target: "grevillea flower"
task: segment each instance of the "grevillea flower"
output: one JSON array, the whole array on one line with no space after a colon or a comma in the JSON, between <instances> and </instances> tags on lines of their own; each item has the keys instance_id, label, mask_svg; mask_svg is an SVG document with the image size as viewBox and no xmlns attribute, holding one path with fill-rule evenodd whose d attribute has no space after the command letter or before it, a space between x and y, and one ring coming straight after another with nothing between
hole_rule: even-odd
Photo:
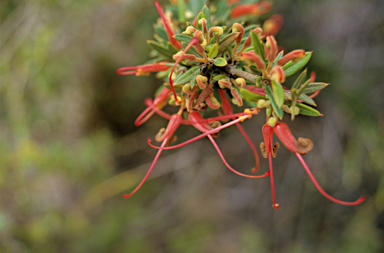
<instances>
[{"instance_id":1,"label":"grevillea flower","mask_svg":"<svg viewBox=\"0 0 384 253\"><path fill-rule=\"evenodd\" d=\"M312 141L306 138L301 138L295 139L288 127L287 124L280 122L273 118L268 119L268 123L263 126L262 130L264 138L264 141L261 145L262 153L264 157L269 159L269 166L271 185L273 206L276 210L280 205L276 203L275 196L274 178L273 174L272 157L276 156L276 153L279 146L278 144L273 147L273 134L275 134L285 147L296 155L315 186L322 195L328 199L336 203L343 205L357 205L363 202L365 198L364 196L353 202L348 202L339 200L331 196L324 191L317 181L302 157L304 155L311 151L313 147Z\"/></svg>"},{"instance_id":2,"label":"grevillea flower","mask_svg":"<svg viewBox=\"0 0 384 253\"><path fill-rule=\"evenodd\" d=\"M175 10L171 19L166 16L158 1L154 2L162 20L155 25L155 41L148 42L154 56L153 63L132 67L118 68L118 74L125 75L135 74L140 77L158 71L157 77L163 79L164 86L154 100L148 97L144 102L147 107L138 117L135 122L136 127L143 124L155 113L168 120L167 128L161 128L155 138L161 146L153 145L148 137L148 143L151 147L159 149L147 173L137 187L129 194L123 194L127 198L132 196L145 182L163 151L182 147L205 137L209 139L227 168L240 176L251 178L270 177L272 190L273 208L278 208L275 198L275 192L272 161L279 147L278 143L273 146L272 142L274 133L285 146L296 155L316 187L322 195L334 202L345 205L357 205L363 201L364 197L354 202L347 202L336 199L327 194L319 185L302 157L312 149L313 142L304 138L295 139L286 124L281 122L285 113L289 113L293 121L297 115L322 116L312 99L329 84L315 81L314 71L307 79L307 69L303 70L293 82L287 85L287 77L294 75L303 69L311 58L312 52L297 49L285 54L278 46L274 36L280 29L284 21L281 15L275 14L261 24L256 25L247 23L252 17L259 16L271 10L270 2L261 1L251 4L238 5L239 0L229 0L225 3L211 8L204 6L196 17L189 19L185 10L194 9L193 1L171 1L177 7L179 20L175 19ZM229 165L215 140L221 130L236 125L251 148L255 159L255 167L250 171L255 174L259 168L259 158L256 148L240 123L260 113L264 107L268 121L262 128L264 141L260 146L264 157L269 159L269 170L261 175L249 175L240 172ZM189 140L176 144L175 133L180 124L192 126L202 133ZM177 107L179 112L172 114L166 113L167 105ZM231 20L223 20L229 13L231 18L242 18L241 22L235 22L230 25ZM245 105L249 106L241 113L234 113L233 107L241 107ZM213 115L217 115L206 119L202 115ZM210 114L202 113L208 110Z\"/></svg>"}]
</instances>

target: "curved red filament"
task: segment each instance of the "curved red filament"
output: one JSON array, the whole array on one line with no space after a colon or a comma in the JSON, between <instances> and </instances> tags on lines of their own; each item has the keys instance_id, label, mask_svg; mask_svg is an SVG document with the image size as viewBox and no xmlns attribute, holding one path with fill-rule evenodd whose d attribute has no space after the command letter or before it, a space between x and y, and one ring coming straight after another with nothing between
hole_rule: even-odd
<instances>
[{"instance_id":1,"label":"curved red filament","mask_svg":"<svg viewBox=\"0 0 384 253\"><path fill-rule=\"evenodd\" d=\"M299 160L302 165L313 183L317 189L323 196L332 201L338 204L350 206L361 204L365 199L365 196L361 197L357 200L353 202L348 202L339 200L331 196L325 192L319 184L310 170L306 163L302 157L299 153L295 153Z\"/></svg>"},{"instance_id":2,"label":"curved red filament","mask_svg":"<svg viewBox=\"0 0 384 253\"><path fill-rule=\"evenodd\" d=\"M145 182L149 176L153 169L162 152L163 149L162 149L167 143L169 139L170 138L165 138L152 163L149 169L144 177L140 183L131 193L127 194L123 194L124 199L125 198L128 198L132 196L136 191L138 191Z\"/></svg>"}]
</instances>

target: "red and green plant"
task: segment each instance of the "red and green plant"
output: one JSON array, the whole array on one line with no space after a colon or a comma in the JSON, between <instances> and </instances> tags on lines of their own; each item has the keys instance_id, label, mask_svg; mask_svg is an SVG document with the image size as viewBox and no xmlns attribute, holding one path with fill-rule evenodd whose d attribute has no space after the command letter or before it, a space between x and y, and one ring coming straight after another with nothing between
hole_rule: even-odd
<instances>
[{"instance_id":1,"label":"red and green plant","mask_svg":"<svg viewBox=\"0 0 384 253\"><path fill-rule=\"evenodd\" d=\"M295 138L285 123L281 122L285 113L290 114L291 120L300 115L316 117L322 115L316 108L313 98L329 84L315 81L314 71L309 77L305 68L311 57L312 53L299 48L287 53L278 46L274 36L280 29L283 23L282 15L276 14L265 20L262 25L253 23L271 10L272 4L263 0L252 4L240 4L240 0L215 2L203 7L197 16L191 16L192 1L171 1L170 9L165 13L159 2L155 2L160 18L155 27L155 40L148 42L153 58L144 65L119 68L117 73L121 75L148 75L152 72L157 72L157 78L164 80L164 84L158 89L154 100L149 98L145 100L147 108L135 121L136 126L143 124L155 113L169 121L167 127L161 129L154 139L162 144L155 147L148 138L148 143L158 151L147 173L141 183L129 194L124 194L125 199L131 197L144 183L153 169L162 151L181 147L202 138L207 137L211 142L228 169L241 176L251 178L269 177L271 182L273 206L276 210L279 205L275 200L275 194L272 161L279 147L279 143L273 144L274 133L285 147L296 155L315 186L323 196L336 203L344 205L355 205L363 203L365 196L353 202L341 201L330 196L322 189L302 157L313 149L313 142L306 138ZM215 140L222 129L236 125L253 151L256 166L250 171L255 174L259 168L259 158L256 148L239 123L256 115L263 111L266 115L266 123L261 130L265 140L260 145L262 155L269 160L269 170L261 175L249 175L241 173L228 164ZM203 133L179 144L171 145L176 139L174 135L180 124L191 125ZM177 113L170 115L162 109L167 105L179 108ZM286 78L300 72L294 82L286 84ZM234 113L232 107L246 107L243 113ZM211 111L217 113L216 117L204 117L204 115L212 115Z\"/></svg>"}]
</instances>

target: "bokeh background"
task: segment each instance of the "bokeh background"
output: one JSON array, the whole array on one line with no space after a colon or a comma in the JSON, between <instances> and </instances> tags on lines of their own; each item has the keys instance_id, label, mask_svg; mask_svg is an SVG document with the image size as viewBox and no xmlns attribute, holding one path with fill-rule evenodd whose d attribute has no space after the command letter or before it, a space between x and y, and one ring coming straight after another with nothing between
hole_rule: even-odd
<instances>
[{"instance_id":1,"label":"bokeh background","mask_svg":"<svg viewBox=\"0 0 384 253\"><path fill-rule=\"evenodd\" d=\"M275 0L272 12L283 14L286 22L277 37L278 44L288 50L299 48L315 51L308 70L317 70L317 80L331 83L316 99L319 110L326 116L317 118L300 117L289 123L294 134L312 139L316 146L305 158L321 185L332 195L340 199L352 201L363 195L368 198L362 205L351 207L341 206L327 200L316 190L294 155L282 147L274 160L277 200L281 207L276 211L272 208L269 179L254 180L238 177L225 168L209 141L204 139L175 151L163 152L150 180L129 200L122 198L121 193L130 191L140 182L157 151L146 144L146 137L153 137L167 122L156 115L138 129L132 123L144 108L143 99L152 96L161 82L153 77L117 76L116 68L141 64L149 59L146 39L152 39L153 24L159 18L153 0L82 0L1 0L0 5L0 50L0 252L7 252L319 252L384 252L384 81L384 2L380 0L299 0ZM249 172L253 165L251 151L237 130L233 128L222 132L218 142L230 163L243 172ZM242 123L256 144L262 142L261 127L265 120L262 115ZM180 140L199 134L195 130L181 127L177 134ZM267 171L267 160L261 159L261 171Z\"/></svg>"}]
</instances>

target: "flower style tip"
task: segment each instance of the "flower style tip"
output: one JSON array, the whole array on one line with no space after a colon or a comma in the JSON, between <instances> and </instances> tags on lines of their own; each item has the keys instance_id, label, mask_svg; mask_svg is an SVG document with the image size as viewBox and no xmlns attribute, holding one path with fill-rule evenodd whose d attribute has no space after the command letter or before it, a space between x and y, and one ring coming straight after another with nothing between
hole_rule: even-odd
<instances>
[{"instance_id":1,"label":"flower style tip","mask_svg":"<svg viewBox=\"0 0 384 253\"><path fill-rule=\"evenodd\" d=\"M161 18L166 32L169 40L173 46L179 50L181 49L181 43L178 41L173 37L175 34L171 27L169 22L167 18L166 18L163 10L159 2L155 0L155 4L159 14Z\"/></svg>"}]
</instances>

